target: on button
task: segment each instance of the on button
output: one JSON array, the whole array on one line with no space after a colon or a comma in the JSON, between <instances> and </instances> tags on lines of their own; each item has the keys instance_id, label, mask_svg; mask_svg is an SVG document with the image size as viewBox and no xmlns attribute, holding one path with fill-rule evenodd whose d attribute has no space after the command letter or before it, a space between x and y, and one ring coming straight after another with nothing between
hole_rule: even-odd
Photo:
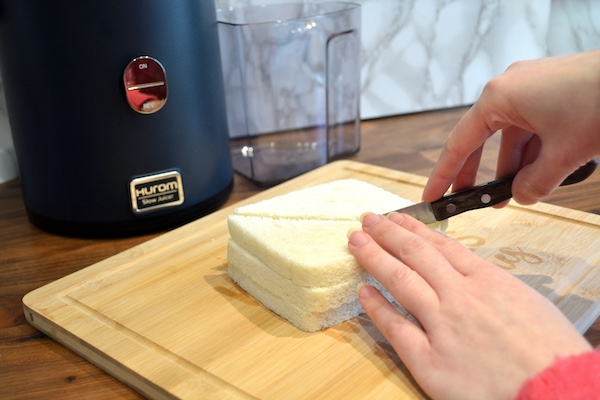
<instances>
[{"instance_id":1,"label":"on button","mask_svg":"<svg viewBox=\"0 0 600 400\"><path fill-rule=\"evenodd\" d=\"M156 112L162 108L167 100L167 83L165 70L158 60L148 56L140 56L131 61L125 69L123 76L126 97L129 104L136 112L143 114L151 114Z\"/></svg>"}]
</instances>

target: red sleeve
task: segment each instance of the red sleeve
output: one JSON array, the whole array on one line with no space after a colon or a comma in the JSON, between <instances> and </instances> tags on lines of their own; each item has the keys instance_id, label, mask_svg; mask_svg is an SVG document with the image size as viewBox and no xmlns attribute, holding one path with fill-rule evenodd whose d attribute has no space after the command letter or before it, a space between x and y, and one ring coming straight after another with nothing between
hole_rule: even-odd
<instances>
[{"instance_id":1,"label":"red sleeve","mask_svg":"<svg viewBox=\"0 0 600 400\"><path fill-rule=\"evenodd\" d=\"M520 390L515 400L536 400L540 399L549 400L557 399L566 400L579 400L596 399L600 398L600 348L595 351L591 351L583 354L570 357L557 359L554 364L544 370L526 382Z\"/></svg>"}]
</instances>

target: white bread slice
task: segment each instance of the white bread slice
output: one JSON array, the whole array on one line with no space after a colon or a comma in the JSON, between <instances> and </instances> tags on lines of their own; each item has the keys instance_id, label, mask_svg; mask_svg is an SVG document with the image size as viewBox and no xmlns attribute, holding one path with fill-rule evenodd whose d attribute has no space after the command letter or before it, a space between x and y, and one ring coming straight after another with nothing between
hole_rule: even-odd
<instances>
[{"instance_id":1,"label":"white bread slice","mask_svg":"<svg viewBox=\"0 0 600 400\"><path fill-rule=\"evenodd\" d=\"M256 203L239 207L233 212L238 215L255 216L278 218L332 220L359 220L363 213L369 211L382 214L414 204L409 201L369 183L355 179L342 179L313 186L275 197Z\"/></svg>"}]
</instances>

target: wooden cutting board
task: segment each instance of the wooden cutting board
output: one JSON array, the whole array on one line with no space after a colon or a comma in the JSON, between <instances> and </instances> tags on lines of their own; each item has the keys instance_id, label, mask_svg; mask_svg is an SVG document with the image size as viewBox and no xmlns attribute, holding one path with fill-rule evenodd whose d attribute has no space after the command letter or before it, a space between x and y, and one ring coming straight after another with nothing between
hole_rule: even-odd
<instances>
[{"instance_id":1,"label":"wooden cutting board","mask_svg":"<svg viewBox=\"0 0 600 400\"><path fill-rule=\"evenodd\" d=\"M234 284L227 276L226 244L228 237L226 217L236 206L231 206L51 283L28 294L23 299L26 318L31 324L141 393L152 398L269 398L273 399L362 398L426 398L390 346L367 318L362 316L317 333L305 333L269 311ZM600 216L544 204L528 207L512 204L503 210L485 209L463 214L452 219L447 234L470 247L477 253L515 274L552 300L583 333L600 313ZM426 178L356 162L340 160L261 193L236 205L249 203L326 181L351 177L367 181L414 201L419 201Z\"/></svg>"}]
</instances>

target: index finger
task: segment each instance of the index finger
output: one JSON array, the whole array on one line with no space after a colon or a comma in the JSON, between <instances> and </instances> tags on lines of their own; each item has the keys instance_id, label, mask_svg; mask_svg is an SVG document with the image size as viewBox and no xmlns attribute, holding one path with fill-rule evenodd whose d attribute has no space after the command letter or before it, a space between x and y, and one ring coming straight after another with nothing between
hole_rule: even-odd
<instances>
[{"instance_id":1,"label":"index finger","mask_svg":"<svg viewBox=\"0 0 600 400\"><path fill-rule=\"evenodd\" d=\"M461 276L431 242L422 236L407 229L396 221L392 222L389 218L371 213L363 215L362 223L363 231L372 237L385 252L390 257L398 260L415 272L437 293ZM373 277L385 279L390 270L385 268ZM404 218L400 214L396 214L395 218Z\"/></svg>"},{"instance_id":2,"label":"index finger","mask_svg":"<svg viewBox=\"0 0 600 400\"><path fill-rule=\"evenodd\" d=\"M436 250L440 252L455 270L464 276L468 276L480 271L484 268L481 259L472 251L455 240L437 231L408 215L403 215L396 213L391 213L388 217L391 221L420 236L429 242ZM441 296L442 291L438 291Z\"/></svg>"},{"instance_id":3,"label":"index finger","mask_svg":"<svg viewBox=\"0 0 600 400\"><path fill-rule=\"evenodd\" d=\"M474 182L478 167L483 143L496 131L491 129L483 117L480 107L475 103L460 120L450 134L435 165L423 192L423 201L433 201L441 198L460 174L463 187L465 182Z\"/></svg>"}]
</instances>

